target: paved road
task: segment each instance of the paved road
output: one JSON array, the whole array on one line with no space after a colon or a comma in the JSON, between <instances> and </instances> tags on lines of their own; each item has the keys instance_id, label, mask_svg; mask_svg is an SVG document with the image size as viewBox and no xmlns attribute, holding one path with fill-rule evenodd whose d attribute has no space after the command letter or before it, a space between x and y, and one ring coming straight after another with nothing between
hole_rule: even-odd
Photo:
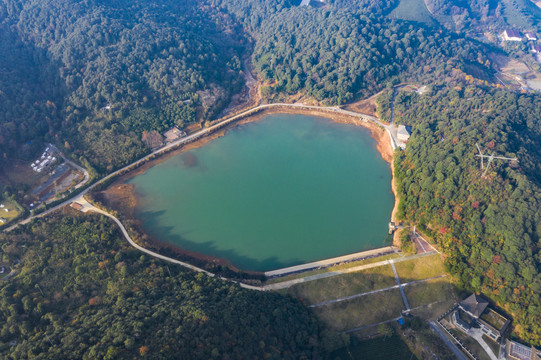
<instances>
[{"instance_id":1,"label":"paved road","mask_svg":"<svg viewBox=\"0 0 541 360\"><path fill-rule=\"evenodd\" d=\"M263 287L267 290L276 290L288 288L296 284L302 283L306 282L325 278L353 272L356 272L380 266L389 265L391 261L387 260L379 262L348 268L318 274L290 280L272 284L266 285ZM394 260L394 262L399 262L413 259L434 254L434 252L430 252L426 253L409 256L405 256Z\"/></svg>"},{"instance_id":2,"label":"paved road","mask_svg":"<svg viewBox=\"0 0 541 360\"><path fill-rule=\"evenodd\" d=\"M282 276L293 273L296 273L328 267L338 264L363 259L370 257L380 256L395 253L399 251L398 247L391 246L370 250L333 258L318 261L294 266L270 271L264 272L266 277Z\"/></svg>"},{"instance_id":3,"label":"paved road","mask_svg":"<svg viewBox=\"0 0 541 360\"><path fill-rule=\"evenodd\" d=\"M396 279L398 287L400 290L407 312L408 310L409 312L410 308L409 304L405 295L405 293L399 279L396 269L394 265L394 262L391 258L390 263Z\"/></svg>"},{"instance_id":4,"label":"paved road","mask_svg":"<svg viewBox=\"0 0 541 360\"><path fill-rule=\"evenodd\" d=\"M388 126L379 121L376 117L370 115L342 109L335 107L326 107L298 104L277 103L269 104L259 105L223 120L207 128L201 130L191 135L187 136L158 149L134 162L121 168L113 172L101 179L78 194L67 198L61 203L37 215L32 216L21 221L4 230L6 232L13 230L19 225L28 223L34 219L43 217L75 201L82 203L86 203L93 207L92 211L98 212L113 219L120 227L125 237L133 246L150 255L164 260L182 265L197 271L205 272L214 277L214 275L204 270L168 257L155 253L141 247L134 242L118 219L111 215L94 207L84 199L84 195L100 184L121 173L135 166L141 165L152 157L165 153L172 149L184 144L191 142L205 136L226 125L240 119L266 109L279 108L286 108L310 110L329 112L329 114L336 113L360 118L371 121L388 130L390 137L391 144L396 143L390 131ZM362 267L357 267L357 270L345 269L345 270L321 274L306 278L293 280L288 282L268 285L262 288L256 287L249 287L259 290L270 290L286 288L298 282L308 281L326 277L333 276L347 272L362 270ZM241 284L244 288L249 286Z\"/></svg>"},{"instance_id":5,"label":"paved road","mask_svg":"<svg viewBox=\"0 0 541 360\"><path fill-rule=\"evenodd\" d=\"M140 165L152 157L166 152L183 144L191 142L205 136L226 125L247 116L258 112L262 110L281 107L310 110L325 111L331 113L337 113L369 120L387 129L388 131L388 126L380 122L376 117L365 114L342 109L335 107L325 107L300 104L274 103L276 104L269 104L259 105L223 120L214 125L199 131L191 135L187 136L158 149L136 161L122 168L111 173L87 188L77 196L82 196L95 187L102 183L134 166ZM4 230L7 232L12 230L19 225L28 223L34 219L43 217L69 204L73 201L73 197L67 199L58 205L37 215L30 217L19 222ZM391 144L396 141L393 137L390 131L389 132L391 139Z\"/></svg>"},{"instance_id":6,"label":"paved road","mask_svg":"<svg viewBox=\"0 0 541 360\"><path fill-rule=\"evenodd\" d=\"M455 355L459 360L469 360L469 358L464 355L464 353L456 347L454 343L449 340L444 333L439 327L437 324L430 320L429 324L436 332L447 346Z\"/></svg>"},{"instance_id":7,"label":"paved road","mask_svg":"<svg viewBox=\"0 0 541 360\"><path fill-rule=\"evenodd\" d=\"M0 282L3 281L9 280L11 278L17 274L17 271L13 269L12 269L9 274L8 274L2 278L0 278Z\"/></svg>"},{"instance_id":8,"label":"paved road","mask_svg":"<svg viewBox=\"0 0 541 360\"><path fill-rule=\"evenodd\" d=\"M439 253L440 253L436 248L422 237L422 235L417 232L416 233L415 227L412 233L412 234L416 243L418 243L420 247L423 251L435 251Z\"/></svg>"},{"instance_id":9,"label":"paved road","mask_svg":"<svg viewBox=\"0 0 541 360\"><path fill-rule=\"evenodd\" d=\"M71 200L80 204L84 207L80 210L85 213L89 211L95 212L111 218L120 228L127 241L135 248L149 255L172 263L177 264L197 272L201 272L213 277L216 275L208 271L192 265L157 253L147 249L135 243L121 222L114 216L92 205L84 198L84 194L80 194L75 198ZM389 264L389 260L385 260L380 262L329 272L283 282L258 287L245 284L230 279L219 277L223 280L237 283L244 288L253 290L262 291L277 290L287 288L295 284L308 281L329 277L379 266ZM433 253L424 253L401 258L394 260L399 262L429 255Z\"/></svg>"},{"instance_id":10,"label":"paved road","mask_svg":"<svg viewBox=\"0 0 541 360\"><path fill-rule=\"evenodd\" d=\"M153 257L172 263L177 264L197 272L202 272L209 276L214 277L216 275L208 271L192 265L154 252L143 247L134 242L121 222L114 216L92 205L81 195L73 200L75 201L84 207L80 210L85 213L89 211L101 214L110 218L118 225L127 241L135 248ZM253 290L264 291L264 288L244 284L233 280L220 277L221 279L237 283L244 288Z\"/></svg>"},{"instance_id":11,"label":"paved road","mask_svg":"<svg viewBox=\"0 0 541 360\"><path fill-rule=\"evenodd\" d=\"M479 329L478 329L473 328L468 331L468 335L475 339L481 346L487 354L491 359L492 360L498 360L498 356L495 355L490 347L485 341L482 336L483 336L483 332Z\"/></svg>"}]
</instances>

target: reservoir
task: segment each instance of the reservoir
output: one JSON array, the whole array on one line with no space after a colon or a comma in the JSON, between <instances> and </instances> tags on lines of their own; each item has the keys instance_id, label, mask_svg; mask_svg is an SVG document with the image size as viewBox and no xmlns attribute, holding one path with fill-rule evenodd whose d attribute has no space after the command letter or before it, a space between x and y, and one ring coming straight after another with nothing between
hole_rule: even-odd
<instances>
[{"instance_id":1,"label":"reservoir","mask_svg":"<svg viewBox=\"0 0 541 360\"><path fill-rule=\"evenodd\" d=\"M322 117L291 114L265 115L261 120L236 126L225 135L199 148L183 152L167 159L129 180L137 196L136 214L146 232L156 239L176 246L182 249L224 259L243 270L266 271L385 246L394 197L391 191L391 169L376 150L376 142L365 128L337 123Z\"/></svg>"}]
</instances>

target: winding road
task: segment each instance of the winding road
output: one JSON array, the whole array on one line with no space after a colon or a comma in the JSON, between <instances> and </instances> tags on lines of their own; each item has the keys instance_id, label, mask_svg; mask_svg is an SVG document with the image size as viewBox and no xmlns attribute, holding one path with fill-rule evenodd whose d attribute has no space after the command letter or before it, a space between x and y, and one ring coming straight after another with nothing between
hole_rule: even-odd
<instances>
[{"instance_id":1,"label":"winding road","mask_svg":"<svg viewBox=\"0 0 541 360\"><path fill-rule=\"evenodd\" d=\"M191 135L182 138L158 149L134 162L119 169L102 178L79 193L68 198L56 206L41 213L27 218L4 230L5 232L9 232L19 226L30 222L34 219L43 217L73 202L77 202L83 206L81 211L86 212L91 211L101 214L110 218L118 225L127 241L135 248L149 255L169 262L174 263L198 272L202 272L213 277L217 275L202 269L188 263L173 259L144 248L134 242L121 222L114 216L90 204L84 197L91 190L113 177L142 164L155 156L163 154L175 148L206 136L219 129L235 121L263 110L275 108L287 108L328 112L329 115L336 114L346 115L371 121L387 130L390 136L391 145L395 148L394 144L396 142L390 130L391 126L384 124L375 117L370 115L342 109L337 107L326 107L298 104L277 103L269 104L259 105L235 115L229 117ZM272 284L260 287L245 284L226 278L220 277L221 279L237 283L244 288L261 291L274 290L282 288L286 288L298 282L299 279L276 284ZM304 281L314 280L318 278L332 276L353 270L336 271L331 273L319 274L312 277L304 278ZM73 164L76 168L81 169L85 173L85 178L81 186L89 180L88 172L77 165Z\"/></svg>"},{"instance_id":2,"label":"winding road","mask_svg":"<svg viewBox=\"0 0 541 360\"><path fill-rule=\"evenodd\" d=\"M216 275L208 271L185 262L180 261L160 254L147 249L139 245L131 238L123 224L114 216L92 205L85 199L83 195L80 195L72 200L83 206L80 211L85 213L89 211L96 212L112 219L118 226L126 239L134 248L151 256L171 263L177 264L197 272L201 272L214 278ZM220 277L221 279L239 284L242 287L248 289L261 291L266 290L263 288L249 285L226 278Z\"/></svg>"},{"instance_id":3,"label":"winding road","mask_svg":"<svg viewBox=\"0 0 541 360\"><path fill-rule=\"evenodd\" d=\"M267 104L259 105L233 116L227 118L207 128L201 130L191 135L182 138L158 149L126 166L111 173L93 184L81 192L80 194L69 197L61 203L41 213L22 220L4 230L6 232L12 231L19 225L27 224L34 219L43 217L69 204L74 201L74 197L80 198L100 184L121 173L131 168L142 164L151 158L165 153L184 144L189 143L210 134L226 125L263 110L275 108L288 108L306 110L323 111L332 114L340 114L360 118L371 121L380 126L388 131L393 149L396 147L396 141L393 137L392 130L392 126L384 124L375 117L370 115L342 109L337 107L325 107L300 104L276 103L272 104ZM85 169L85 179L88 174ZM81 168L79 165L75 167Z\"/></svg>"}]
</instances>

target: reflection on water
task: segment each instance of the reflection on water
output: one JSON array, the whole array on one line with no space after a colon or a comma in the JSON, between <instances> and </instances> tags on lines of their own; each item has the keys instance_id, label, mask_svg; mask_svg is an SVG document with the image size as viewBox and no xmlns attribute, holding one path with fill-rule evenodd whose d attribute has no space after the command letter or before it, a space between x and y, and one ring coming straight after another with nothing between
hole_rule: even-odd
<instances>
[{"instance_id":1,"label":"reflection on water","mask_svg":"<svg viewBox=\"0 0 541 360\"><path fill-rule=\"evenodd\" d=\"M216 139L201 147L170 158L130 180L140 198L137 211L145 229L152 236L188 250L226 259L241 269L263 271L337 256L382 246L387 234L387 227L394 201L390 186L391 176L390 168L377 152L376 144L366 129L348 125L338 124L326 119L309 116L280 114L267 116L259 122L245 124L228 132L226 136Z\"/></svg>"},{"instance_id":2,"label":"reflection on water","mask_svg":"<svg viewBox=\"0 0 541 360\"><path fill-rule=\"evenodd\" d=\"M196 155L191 151L187 151L180 154L182 162L185 167L194 167L198 166L198 159Z\"/></svg>"}]
</instances>

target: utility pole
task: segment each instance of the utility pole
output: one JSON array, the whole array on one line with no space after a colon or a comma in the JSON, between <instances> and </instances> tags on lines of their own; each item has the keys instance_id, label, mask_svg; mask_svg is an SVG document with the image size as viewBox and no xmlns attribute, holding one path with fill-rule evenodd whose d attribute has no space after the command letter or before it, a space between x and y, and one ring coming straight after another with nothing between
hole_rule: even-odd
<instances>
[{"instance_id":1,"label":"utility pole","mask_svg":"<svg viewBox=\"0 0 541 360\"><path fill-rule=\"evenodd\" d=\"M476 146L480 154L476 154L476 157L480 157L481 159L481 171L484 167L484 158L488 158L489 159L484 172L483 173L481 177L485 176L491 164L494 159L504 160L511 161L515 161L519 162L517 158L513 158L498 156L493 155L495 154L488 155L484 155L481 150L478 144L476 142Z\"/></svg>"}]
</instances>

